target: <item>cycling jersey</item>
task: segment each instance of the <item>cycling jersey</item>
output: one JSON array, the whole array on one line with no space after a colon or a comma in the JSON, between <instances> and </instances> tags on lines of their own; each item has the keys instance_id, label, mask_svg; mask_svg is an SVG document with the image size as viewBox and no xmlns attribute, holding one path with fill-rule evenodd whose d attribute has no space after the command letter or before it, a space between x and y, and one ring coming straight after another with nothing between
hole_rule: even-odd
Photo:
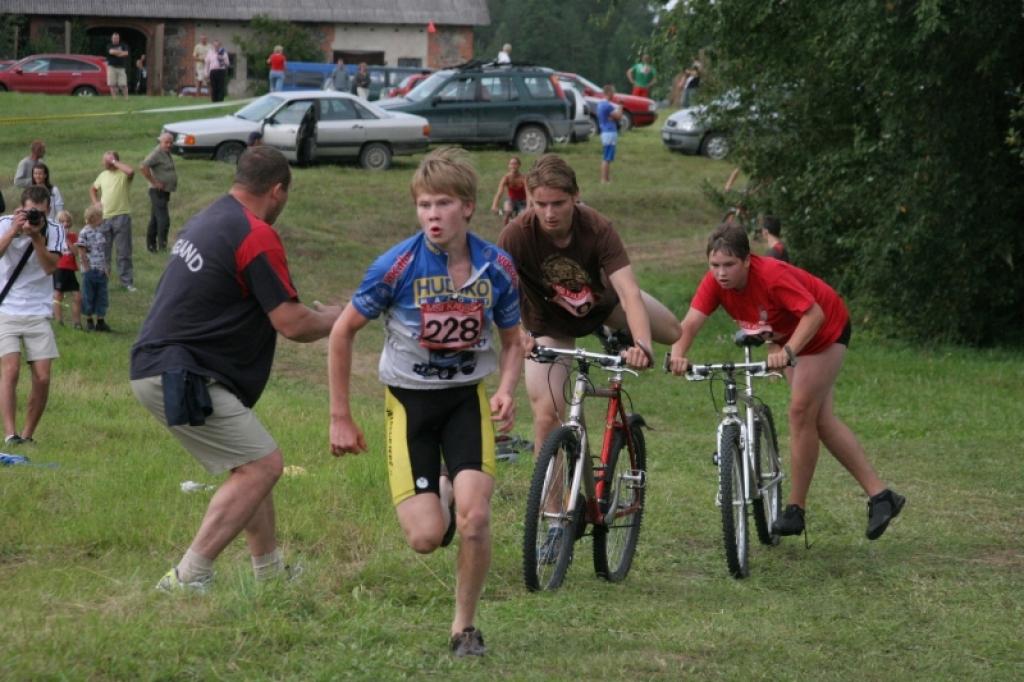
<instances>
[{"instance_id":1,"label":"cycling jersey","mask_svg":"<svg viewBox=\"0 0 1024 682\"><path fill-rule=\"evenodd\" d=\"M492 344L491 322L504 330L519 324L518 280L513 262L506 252L472 233L467 235L472 269L470 277L460 289L454 290L448 272L448 256L420 232L388 250L373 263L352 299L354 308L367 319L375 319L384 313L385 341L379 364L380 381L389 386L414 389L436 389L476 383L497 369L497 357Z\"/></svg>"}]
</instances>

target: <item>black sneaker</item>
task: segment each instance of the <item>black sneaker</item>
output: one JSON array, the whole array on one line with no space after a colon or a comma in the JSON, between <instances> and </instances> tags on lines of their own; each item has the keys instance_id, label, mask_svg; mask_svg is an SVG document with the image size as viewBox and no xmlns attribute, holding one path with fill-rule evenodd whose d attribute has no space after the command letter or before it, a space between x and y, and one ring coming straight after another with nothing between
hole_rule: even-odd
<instances>
[{"instance_id":1,"label":"black sneaker","mask_svg":"<svg viewBox=\"0 0 1024 682\"><path fill-rule=\"evenodd\" d=\"M772 526L772 533L781 536L793 536L800 535L805 529L805 511L799 506L795 504L787 505L780 517L776 519Z\"/></svg>"},{"instance_id":2,"label":"black sneaker","mask_svg":"<svg viewBox=\"0 0 1024 682\"><path fill-rule=\"evenodd\" d=\"M472 626L466 628L460 633L451 636L449 647L452 653L455 657L478 656L482 656L486 653L486 649L481 631Z\"/></svg>"},{"instance_id":3,"label":"black sneaker","mask_svg":"<svg viewBox=\"0 0 1024 682\"><path fill-rule=\"evenodd\" d=\"M93 320L88 318L87 323L86 330L92 332L90 331L95 331L95 324Z\"/></svg>"},{"instance_id":4,"label":"black sneaker","mask_svg":"<svg viewBox=\"0 0 1024 682\"><path fill-rule=\"evenodd\" d=\"M97 321L95 327L95 331L100 332L111 332L112 330L103 319Z\"/></svg>"},{"instance_id":5,"label":"black sneaker","mask_svg":"<svg viewBox=\"0 0 1024 682\"><path fill-rule=\"evenodd\" d=\"M906 501L904 497L889 489L887 489L868 499L868 521L866 536L869 540L875 540L883 534L891 521L898 516Z\"/></svg>"}]
</instances>

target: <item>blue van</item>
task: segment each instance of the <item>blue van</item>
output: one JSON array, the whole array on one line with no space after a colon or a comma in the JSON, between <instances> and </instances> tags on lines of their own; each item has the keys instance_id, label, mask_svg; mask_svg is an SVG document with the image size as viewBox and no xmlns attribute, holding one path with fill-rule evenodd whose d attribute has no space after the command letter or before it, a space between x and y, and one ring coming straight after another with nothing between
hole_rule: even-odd
<instances>
[{"instance_id":1,"label":"blue van","mask_svg":"<svg viewBox=\"0 0 1024 682\"><path fill-rule=\"evenodd\" d=\"M325 82L331 78L335 70L335 65L326 63L298 62L288 61L286 65L283 90L287 91L302 90L323 90Z\"/></svg>"}]
</instances>

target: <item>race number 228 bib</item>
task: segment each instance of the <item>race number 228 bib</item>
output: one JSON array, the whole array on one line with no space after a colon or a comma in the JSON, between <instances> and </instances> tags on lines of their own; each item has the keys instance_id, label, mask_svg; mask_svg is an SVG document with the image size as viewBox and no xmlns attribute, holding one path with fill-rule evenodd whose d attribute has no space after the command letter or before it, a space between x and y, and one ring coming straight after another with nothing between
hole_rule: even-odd
<instances>
[{"instance_id":1,"label":"race number 228 bib","mask_svg":"<svg viewBox=\"0 0 1024 682\"><path fill-rule=\"evenodd\" d=\"M458 350L471 347L478 341L483 331L484 317L483 302L478 302L445 301L447 302L421 304L421 324L420 343L423 347L434 350Z\"/></svg>"}]
</instances>

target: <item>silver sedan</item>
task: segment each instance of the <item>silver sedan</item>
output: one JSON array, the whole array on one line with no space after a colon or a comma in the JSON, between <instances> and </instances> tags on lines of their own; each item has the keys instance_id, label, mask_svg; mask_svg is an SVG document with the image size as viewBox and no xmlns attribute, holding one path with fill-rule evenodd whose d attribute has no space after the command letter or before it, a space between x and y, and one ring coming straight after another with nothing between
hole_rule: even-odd
<instances>
[{"instance_id":1,"label":"silver sedan","mask_svg":"<svg viewBox=\"0 0 1024 682\"><path fill-rule=\"evenodd\" d=\"M262 133L262 143L280 149L290 161L302 164L334 159L357 159L364 168L378 170L389 168L393 155L410 154L427 149L430 130L428 121L421 116L387 111L349 94L333 91L295 91L272 93L256 99L231 115L172 123L164 126L164 130L174 135L172 151L185 157L211 158L234 163L249 142L251 133Z\"/></svg>"}]
</instances>

